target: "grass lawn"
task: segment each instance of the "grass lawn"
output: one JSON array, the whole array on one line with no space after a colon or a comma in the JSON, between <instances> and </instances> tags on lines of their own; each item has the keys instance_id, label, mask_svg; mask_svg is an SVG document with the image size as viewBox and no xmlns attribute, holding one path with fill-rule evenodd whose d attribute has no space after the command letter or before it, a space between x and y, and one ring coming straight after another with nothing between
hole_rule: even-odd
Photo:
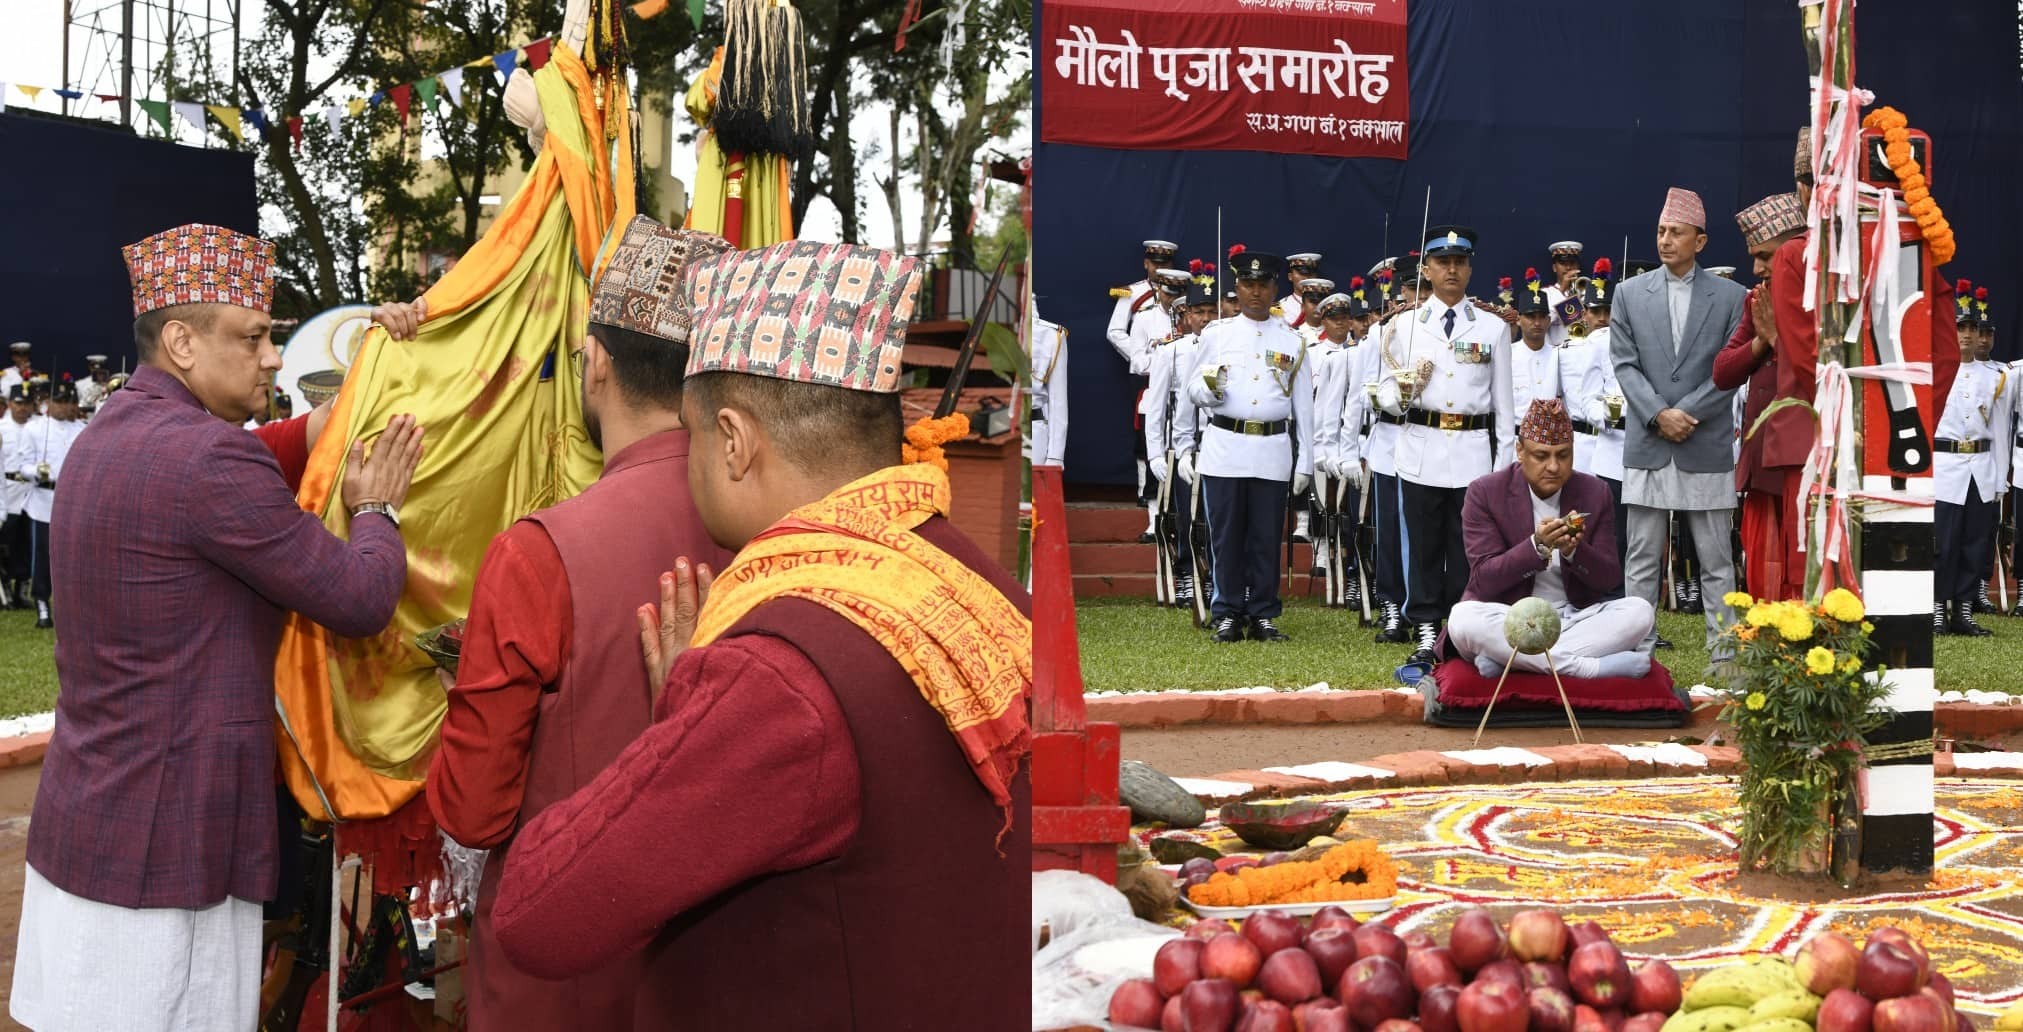
<instances>
[{"instance_id":1,"label":"grass lawn","mask_svg":"<svg viewBox=\"0 0 2023 1032\"><path fill-rule=\"evenodd\" d=\"M1999 691L2023 695L2023 666L2018 663L2019 649L2023 649L2023 619L1978 614L1975 621L1995 633L1991 638L1940 636L1935 639L1934 664L1935 687L1940 691Z\"/></svg>"},{"instance_id":2,"label":"grass lawn","mask_svg":"<svg viewBox=\"0 0 2023 1032\"><path fill-rule=\"evenodd\" d=\"M54 664L52 632L34 629L34 611L0 611L0 672L0 718L52 711L57 694L57 681Z\"/></svg>"},{"instance_id":3,"label":"grass lawn","mask_svg":"<svg viewBox=\"0 0 2023 1032\"><path fill-rule=\"evenodd\" d=\"M1409 646L1374 643L1375 629L1358 627L1356 616L1300 599L1290 600L1279 625L1293 640L1278 644L1251 642L1228 645L1212 643L1206 630L1196 630L1184 611L1158 607L1148 600L1107 598L1077 600L1080 656L1087 691L1209 690L1256 686L1299 688L1323 681L1338 689L1373 689L1397 687L1394 671L1410 654ZM1677 647L1658 652L1658 658L1683 685L1700 682L1707 662L1703 617L1660 613L1658 630ZM2011 633L2023 641L2023 621L2001 621L2017 625Z\"/></svg>"}]
</instances>

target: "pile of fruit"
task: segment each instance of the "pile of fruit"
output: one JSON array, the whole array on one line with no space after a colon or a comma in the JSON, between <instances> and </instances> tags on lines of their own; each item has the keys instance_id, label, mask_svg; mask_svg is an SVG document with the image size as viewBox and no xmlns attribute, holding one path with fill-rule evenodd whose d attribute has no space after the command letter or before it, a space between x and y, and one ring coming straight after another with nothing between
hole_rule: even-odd
<instances>
[{"instance_id":1,"label":"pile of fruit","mask_svg":"<svg viewBox=\"0 0 2023 1032\"><path fill-rule=\"evenodd\" d=\"M1944 975L1934 970L1925 948L1899 929L1881 927L1860 949L1844 935L1827 931L1806 942L1793 963L1766 956L1708 971L1697 978L1682 996L1682 1009L1662 1028L1668 1032L1973 1032L1971 1021L1955 1009L1953 987Z\"/></svg>"},{"instance_id":2,"label":"pile of fruit","mask_svg":"<svg viewBox=\"0 0 2023 1032\"><path fill-rule=\"evenodd\" d=\"M1157 951L1152 978L1125 981L1111 996L1108 1016L1114 1027L1181 1032L1782 1032L1972 1032L1972 1025L1953 1009L1952 990L1921 947L1894 928L1876 931L1863 951L1838 933L1824 933L1807 943L1793 963L1769 957L1709 971L1687 986L1665 960L1649 960L1634 969L1597 922L1570 925L1555 911L1540 909L1517 913L1506 928L1478 907L1458 914L1444 947L1422 931L1398 934L1382 924L1361 924L1340 908L1326 907L1306 923L1276 910L1253 913L1237 928L1222 920L1201 920Z\"/></svg>"}]
</instances>

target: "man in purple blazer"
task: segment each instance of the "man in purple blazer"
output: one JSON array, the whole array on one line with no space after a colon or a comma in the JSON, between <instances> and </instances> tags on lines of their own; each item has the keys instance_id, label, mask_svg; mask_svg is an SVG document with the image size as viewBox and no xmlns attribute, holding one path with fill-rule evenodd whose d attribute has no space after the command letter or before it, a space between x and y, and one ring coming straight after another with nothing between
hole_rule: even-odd
<instances>
[{"instance_id":1,"label":"man in purple blazer","mask_svg":"<svg viewBox=\"0 0 2023 1032\"><path fill-rule=\"evenodd\" d=\"M1571 420L1559 399L1535 399L1517 431L1516 463L1472 481L1466 492L1461 525L1470 574L1465 593L1448 618L1448 646L1491 678L1500 675L1513 652L1504 635L1505 616L1512 605L1529 595L1545 599L1561 614L1563 631L1550 657L1562 677L1640 677L1649 671L1650 657L1638 645L1653 627L1654 611L1646 599L1621 597L1622 571L1615 545L1614 506L1610 492L1599 478L1573 470ZM1548 667L1545 655L1517 655L1514 669L1546 674Z\"/></svg>"},{"instance_id":2,"label":"man in purple blazer","mask_svg":"<svg viewBox=\"0 0 2023 1032\"><path fill-rule=\"evenodd\" d=\"M366 457L358 443L346 463L341 495L352 516L348 542L298 507L270 450L240 426L264 400L280 360L271 338L272 244L217 227L192 224L167 231L124 249L133 284L138 369L126 387L109 398L70 450L52 521L51 560L66 621L55 642L60 694L30 827L10 1014L35 1030L251 1028L257 1023L262 904L277 888L273 671L283 620L294 610L344 637L371 637L387 627L407 573L397 514L421 452L421 428L397 416Z\"/></svg>"}]
</instances>

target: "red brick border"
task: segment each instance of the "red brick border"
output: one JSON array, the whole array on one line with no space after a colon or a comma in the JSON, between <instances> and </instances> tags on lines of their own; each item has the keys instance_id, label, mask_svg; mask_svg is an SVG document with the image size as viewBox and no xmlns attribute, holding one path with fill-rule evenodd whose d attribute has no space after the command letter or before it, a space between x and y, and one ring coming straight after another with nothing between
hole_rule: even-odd
<instances>
[{"instance_id":1,"label":"red brick border","mask_svg":"<svg viewBox=\"0 0 2023 1032\"><path fill-rule=\"evenodd\" d=\"M0 769L40 763L46 751L52 732L40 732L0 740Z\"/></svg>"}]
</instances>

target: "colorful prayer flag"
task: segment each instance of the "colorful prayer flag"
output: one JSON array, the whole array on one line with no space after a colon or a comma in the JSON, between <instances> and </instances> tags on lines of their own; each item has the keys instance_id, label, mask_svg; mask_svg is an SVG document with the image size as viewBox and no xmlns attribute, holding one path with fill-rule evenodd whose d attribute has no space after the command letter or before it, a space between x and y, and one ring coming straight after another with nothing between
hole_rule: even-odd
<instances>
[{"instance_id":1,"label":"colorful prayer flag","mask_svg":"<svg viewBox=\"0 0 2023 1032\"><path fill-rule=\"evenodd\" d=\"M303 120L300 116L288 118L287 127L293 142L294 149L299 152L302 140Z\"/></svg>"},{"instance_id":2,"label":"colorful prayer flag","mask_svg":"<svg viewBox=\"0 0 2023 1032\"><path fill-rule=\"evenodd\" d=\"M44 87L17 84L16 87L32 101L38 98Z\"/></svg>"},{"instance_id":3,"label":"colorful prayer flag","mask_svg":"<svg viewBox=\"0 0 2023 1032\"><path fill-rule=\"evenodd\" d=\"M367 103L364 98L354 98L349 103L347 107L348 114L352 117L357 117L363 113Z\"/></svg>"},{"instance_id":4,"label":"colorful prayer flag","mask_svg":"<svg viewBox=\"0 0 2023 1032\"><path fill-rule=\"evenodd\" d=\"M443 87L453 105L461 106L461 93L465 70L462 66L443 72L439 77Z\"/></svg>"},{"instance_id":5,"label":"colorful prayer flag","mask_svg":"<svg viewBox=\"0 0 2023 1032\"><path fill-rule=\"evenodd\" d=\"M493 61L502 76L509 77L514 69L516 62L516 51L509 50L494 56Z\"/></svg>"},{"instance_id":6,"label":"colorful prayer flag","mask_svg":"<svg viewBox=\"0 0 2023 1032\"><path fill-rule=\"evenodd\" d=\"M256 132L264 134L269 124L261 108L247 108L243 113L245 118L254 128Z\"/></svg>"},{"instance_id":7,"label":"colorful prayer flag","mask_svg":"<svg viewBox=\"0 0 2023 1032\"><path fill-rule=\"evenodd\" d=\"M387 96L394 102L398 115L404 126L407 119L412 96L413 84L404 84L387 91Z\"/></svg>"},{"instance_id":8,"label":"colorful prayer flag","mask_svg":"<svg viewBox=\"0 0 2023 1032\"><path fill-rule=\"evenodd\" d=\"M172 126L170 121L169 108L165 102L145 99L137 99L133 102L138 106L157 123L165 134L172 133Z\"/></svg>"},{"instance_id":9,"label":"colorful prayer flag","mask_svg":"<svg viewBox=\"0 0 2023 1032\"><path fill-rule=\"evenodd\" d=\"M176 114L202 133L206 130L206 124L204 120L204 106L198 102L170 102Z\"/></svg>"},{"instance_id":10,"label":"colorful prayer flag","mask_svg":"<svg viewBox=\"0 0 2023 1032\"><path fill-rule=\"evenodd\" d=\"M241 114L240 109L223 105L206 105L207 110L223 124L232 134L235 138L243 141L244 137L241 128Z\"/></svg>"},{"instance_id":11,"label":"colorful prayer flag","mask_svg":"<svg viewBox=\"0 0 2023 1032\"><path fill-rule=\"evenodd\" d=\"M438 86L437 80L433 77L417 81L414 85L422 106L424 113L433 110Z\"/></svg>"},{"instance_id":12,"label":"colorful prayer flag","mask_svg":"<svg viewBox=\"0 0 2023 1032\"><path fill-rule=\"evenodd\" d=\"M531 71L539 71L549 60L552 39L543 39L536 42L528 44L525 48L528 66Z\"/></svg>"},{"instance_id":13,"label":"colorful prayer flag","mask_svg":"<svg viewBox=\"0 0 2023 1032\"><path fill-rule=\"evenodd\" d=\"M71 100L79 100L84 94L80 91L68 89L58 89L53 91L59 96Z\"/></svg>"}]
</instances>

